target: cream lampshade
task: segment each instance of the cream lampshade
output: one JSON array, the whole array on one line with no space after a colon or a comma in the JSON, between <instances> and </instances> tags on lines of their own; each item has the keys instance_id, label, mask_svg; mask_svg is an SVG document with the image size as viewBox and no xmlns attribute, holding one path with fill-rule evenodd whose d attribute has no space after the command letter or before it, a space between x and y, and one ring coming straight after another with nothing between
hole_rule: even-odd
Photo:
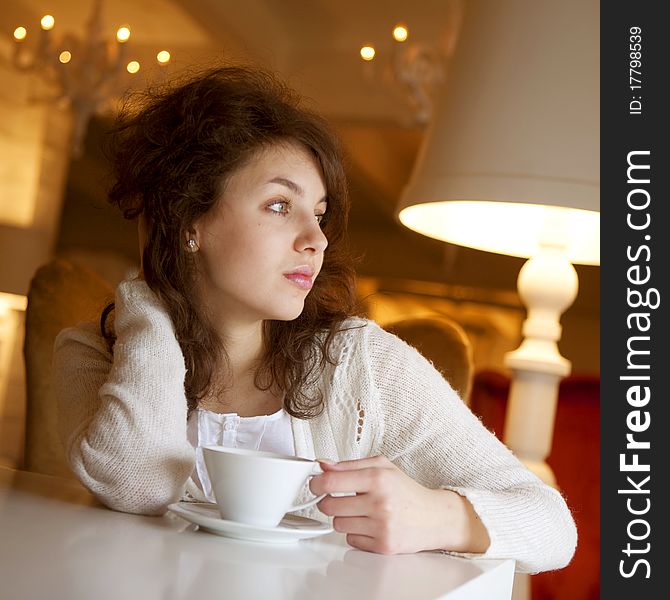
<instances>
[{"instance_id":1,"label":"cream lampshade","mask_svg":"<svg viewBox=\"0 0 670 600\"><path fill-rule=\"evenodd\" d=\"M400 201L398 217L403 224L420 233L449 242L488 251L530 258L518 277L519 294L529 310L520 347L505 358L513 376L505 428L505 441L524 462L548 483L556 483L545 459L551 448L559 380L570 372L570 362L560 356L557 345L561 333L559 317L577 297L577 275L571 263L599 265L599 5L597 0L507 0L503 1L469 0L464 3L463 27L434 115L409 182Z\"/></svg>"}]
</instances>

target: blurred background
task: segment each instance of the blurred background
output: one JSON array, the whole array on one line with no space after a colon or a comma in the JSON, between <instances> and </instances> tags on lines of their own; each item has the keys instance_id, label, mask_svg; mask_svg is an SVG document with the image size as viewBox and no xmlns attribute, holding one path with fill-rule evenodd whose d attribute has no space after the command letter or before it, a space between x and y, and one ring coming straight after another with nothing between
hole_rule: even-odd
<instances>
[{"instance_id":1,"label":"blurred background","mask_svg":"<svg viewBox=\"0 0 670 600\"><path fill-rule=\"evenodd\" d=\"M526 312L516 288L523 258L478 250L426 237L402 225L395 215L435 112L437 93L450 95L450 63L457 48L467 2L452 0L401 1L303 0L13 0L4 3L0 18L0 462L20 467L23 461L26 411L22 347L26 298L35 269L57 256L91 268L114 286L138 265L136 227L106 205L108 169L103 150L108 130L125 93L159 83L197 67L225 63L257 64L275 71L306 99L307 104L328 118L344 143L352 203L350 239L359 260L359 294L369 317L384 325L415 317L448 317L461 327L470 343L473 371L471 399L493 402L480 410L487 425L501 435L511 374L504 355L519 346ZM576 265L580 293L561 318L560 354L572 363L572 375L561 384L553 452L549 460L570 502L567 479L590 467L590 479L573 484L583 489L570 506L588 515L597 529L597 441L600 303L598 266ZM597 533L581 530L587 543L575 570L551 574L533 588L533 598L598 598ZM583 453L572 441L575 436L589 448L591 467L577 466ZM590 428L575 430L575 423L584 420L584 406L591 406ZM575 20L580 20L580 3L573 3ZM566 450L553 464L557 444ZM560 412L573 403L576 413ZM528 61L533 61L533 48L528 48Z\"/></svg>"}]
</instances>

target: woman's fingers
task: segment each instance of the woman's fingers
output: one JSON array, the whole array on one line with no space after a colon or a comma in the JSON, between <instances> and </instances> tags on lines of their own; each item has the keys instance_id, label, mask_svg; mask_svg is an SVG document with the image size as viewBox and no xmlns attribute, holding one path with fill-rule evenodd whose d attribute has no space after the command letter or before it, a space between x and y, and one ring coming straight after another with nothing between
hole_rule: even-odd
<instances>
[{"instance_id":1,"label":"woman's fingers","mask_svg":"<svg viewBox=\"0 0 670 600\"><path fill-rule=\"evenodd\" d=\"M333 524L336 531L347 534L347 542L355 548L385 554L393 554L444 547L442 531L434 532L436 520L433 514L441 514L446 504L443 491L428 490L414 481L384 457L378 456L357 460L338 463L322 462L323 474L314 477L309 484L314 494L336 494L336 496L329 495L319 502L318 507L324 514L334 517ZM441 493L439 504L434 501L433 494ZM337 496L346 492L354 492L356 496Z\"/></svg>"},{"instance_id":2,"label":"woman's fingers","mask_svg":"<svg viewBox=\"0 0 670 600\"><path fill-rule=\"evenodd\" d=\"M377 538L369 536L354 534L347 534L346 540L349 545L357 549L382 554L396 554L398 552Z\"/></svg>"},{"instance_id":3,"label":"woman's fingers","mask_svg":"<svg viewBox=\"0 0 670 600\"><path fill-rule=\"evenodd\" d=\"M360 494L356 496L339 497L327 496L317 504L320 511L329 516L341 516L345 517L358 516L363 516L369 513L368 503L368 499L365 494Z\"/></svg>"},{"instance_id":4,"label":"woman's fingers","mask_svg":"<svg viewBox=\"0 0 670 600\"><path fill-rule=\"evenodd\" d=\"M375 527L375 523L373 519L365 517L335 517L333 520L333 528L337 531L341 533L351 534L372 537L376 535Z\"/></svg>"},{"instance_id":5,"label":"woman's fingers","mask_svg":"<svg viewBox=\"0 0 670 600\"><path fill-rule=\"evenodd\" d=\"M364 494L373 491L383 491L389 476L389 471L385 469L375 468L366 468L354 470L327 470L321 475L314 476L310 482L310 490L316 495L336 493L353 493Z\"/></svg>"},{"instance_id":6,"label":"woman's fingers","mask_svg":"<svg viewBox=\"0 0 670 600\"><path fill-rule=\"evenodd\" d=\"M400 527L391 525L387 520L368 517L334 517L333 526L336 531L346 534L347 543L356 548L383 554L397 554L418 551L413 542L407 543L406 537Z\"/></svg>"},{"instance_id":7,"label":"woman's fingers","mask_svg":"<svg viewBox=\"0 0 670 600\"><path fill-rule=\"evenodd\" d=\"M319 461L324 471L329 470L358 470L366 468L389 468L393 466L391 462L386 457L379 455L371 457L340 462L324 461Z\"/></svg>"}]
</instances>

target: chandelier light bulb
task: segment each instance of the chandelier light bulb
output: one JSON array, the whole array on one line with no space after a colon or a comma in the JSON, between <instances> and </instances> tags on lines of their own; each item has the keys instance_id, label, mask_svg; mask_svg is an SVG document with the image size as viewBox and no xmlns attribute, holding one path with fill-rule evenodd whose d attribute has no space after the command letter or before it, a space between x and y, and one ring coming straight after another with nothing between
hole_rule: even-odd
<instances>
[{"instance_id":1,"label":"chandelier light bulb","mask_svg":"<svg viewBox=\"0 0 670 600\"><path fill-rule=\"evenodd\" d=\"M360 50L360 55L362 59L366 61L370 61L374 59L375 53L375 49L371 46L363 46Z\"/></svg>"},{"instance_id":2,"label":"chandelier light bulb","mask_svg":"<svg viewBox=\"0 0 670 600\"><path fill-rule=\"evenodd\" d=\"M47 31L51 30L54 26L55 24L55 20L53 16L51 15L44 15L41 20L40 23L43 30Z\"/></svg>"},{"instance_id":3,"label":"chandelier light bulb","mask_svg":"<svg viewBox=\"0 0 670 600\"><path fill-rule=\"evenodd\" d=\"M170 61L171 57L170 53L168 51L164 50L159 52L158 52L156 56L157 60L161 65L165 65L166 64Z\"/></svg>"},{"instance_id":4,"label":"chandelier light bulb","mask_svg":"<svg viewBox=\"0 0 670 600\"><path fill-rule=\"evenodd\" d=\"M25 39L27 35L27 31L25 27L19 26L14 31L13 35L15 40L17 41L21 41Z\"/></svg>"},{"instance_id":5,"label":"chandelier light bulb","mask_svg":"<svg viewBox=\"0 0 670 600\"><path fill-rule=\"evenodd\" d=\"M393 32L393 36L395 40L399 42L403 42L407 40L408 36L408 31L407 27L403 24L399 24L395 26Z\"/></svg>"},{"instance_id":6,"label":"chandelier light bulb","mask_svg":"<svg viewBox=\"0 0 670 600\"><path fill-rule=\"evenodd\" d=\"M69 104L72 110L74 132L67 149L75 156L81 156L85 133L93 115L116 96L119 80L129 77L143 77L135 74L141 70L140 62L129 55L127 42L131 35L131 27L127 21L120 20L109 30L103 20L102 0L91 0L85 4L92 4L86 28L82 35L72 32L62 36L53 31L57 21L64 18L61 13L46 14L47 8L36 15L41 28L18 21L12 24L7 33L14 33L9 58L11 65L21 72L31 72L48 82L49 88L36 95L39 100L59 104ZM156 57L163 65L172 59L165 50ZM153 51L154 55L162 48L156 46ZM31 2L47 6L48 2ZM31 43L35 35L38 39Z\"/></svg>"},{"instance_id":7,"label":"chandelier light bulb","mask_svg":"<svg viewBox=\"0 0 670 600\"><path fill-rule=\"evenodd\" d=\"M129 39L130 35L130 30L128 27L124 26L118 29L116 35L117 41L121 43L124 43Z\"/></svg>"}]
</instances>

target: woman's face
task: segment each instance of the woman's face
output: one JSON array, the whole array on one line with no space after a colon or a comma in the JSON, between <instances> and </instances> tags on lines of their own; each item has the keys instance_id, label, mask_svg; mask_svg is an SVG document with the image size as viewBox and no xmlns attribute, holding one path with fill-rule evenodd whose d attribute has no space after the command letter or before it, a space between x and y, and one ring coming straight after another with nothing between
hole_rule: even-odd
<instances>
[{"instance_id":1,"label":"woman's face","mask_svg":"<svg viewBox=\"0 0 670 600\"><path fill-rule=\"evenodd\" d=\"M327 241L319 222L327 209L326 192L320 170L311 154L302 145L285 141L262 149L245 165L231 175L219 201L211 211L196 222L193 236L198 245L197 257L199 264L198 290L202 301L215 319L224 319L226 323L249 323L268 319L279 320L293 320L301 314L305 300L321 268Z\"/></svg>"}]
</instances>

